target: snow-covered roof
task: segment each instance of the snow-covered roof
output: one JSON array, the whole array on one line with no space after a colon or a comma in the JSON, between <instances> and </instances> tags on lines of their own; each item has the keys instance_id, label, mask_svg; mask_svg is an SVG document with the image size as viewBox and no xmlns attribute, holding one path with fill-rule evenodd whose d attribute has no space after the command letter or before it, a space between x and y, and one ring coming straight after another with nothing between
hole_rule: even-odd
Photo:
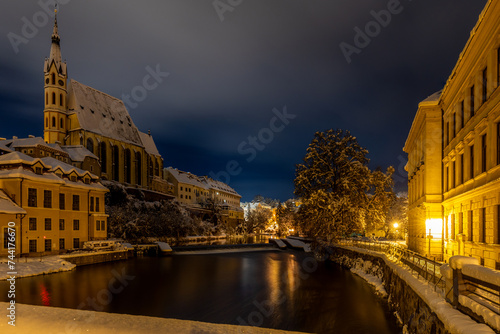
<instances>
[{"instance_id":1,"label":"snow-covered roof","mask_svg":"<svg viewBox=\"0 0 500 334\"><path fill-rule=\"evenodd\" d=\"M436 92L433 94L429 96L424 100L421 102L434 102L439 101L440 98L443 91L444 90L439 90L441 91Z\"/></svg>"},{"instance_id":2,"label":"snow-covered roof","mask_svg":"<svg viewBox=\"0 0 500 334\"><path fill-rule=\"evenodd\" d=\"M23 178L35 181L55 183L60 184L64 184L64 181L52 173L46 173L41 175L37 174L30 170L26 169L21 166L17 168L13 169L8 169L0 170L0 178Z\"/></svg>"},{"instance_id":3,"label":"snow-covered roof","mask_svg":"<svg viewBox=\"0 0 500 334\"><path fill-rule=\"evenodd\" d=\"M150 133L147 134L139 131L140 138L143 146L148 154L160 156L160 154Z\"/></svg>"},{"instance_id":4,"label":"snow-covered roof","mask_svg":"<svg viewBox=\"0 0 500 334\"><path fill-rule=\"evenodd\" d=\"M26 211L20 207L7 196L7 195L1 188L0 190L0 214L26 214Z\"/></svg>"},{"instance_id":5,"label":"snow-covered roof","mask_svg":"<svg viewBox=\"0 0 500 334\"><path fill-rule=\"evenodd\" d=\"M92 178L97 179L99 177L93 174L88 171L80 169L71 165L51 157L45 157L40 159L43 161L46 166L51 168L51 171L54 171L59 168L66 174L68 174L74 171L80 176L83 176L87 174Z\"/></svg>"},{"instance_id":6,"label":"snow-covered roof","mask_svg":"<svg viewBox=\"0 0 500 334\"><path fill-rule=\"evenodd\" d=\"M207 185L201 181L201 179L197 176L191 173L178 170L178 169L171 167L166 168L166 169L179 183L188 184L199 187L203 189L209 189Z\"/></svg>"},{"instance_id":7,"label":"snow-covered roof","mask_svg":"<svg viewBox=\"0 0 500 334\"><path fill-rule=\"evenodd\" d=\"M57 144L50 144L46 143L42 137L31 137L27 138L16 138L5 140L0 141L0 147L5 147L5 148L13 150L17 148L34 147L41 146L55 150L62 151L60 146Z\"/></svg>"},{"instance_id":8,"label":"snow-covered roof","mask_svg":"<svg viewBox=\"0 0 500 334\"><path fill-rule=\"evenodd\" d=\"M69 95L68 107L70 112L74 111L77 115L81 128L107 137L131 143L142 146L138 130L134 124L122 100L116 98L80 83L72 79L68 87Z\"/></svg>"},{"instance_id":9,"label":"snow-covered roof","mask_svg":"<svg viewBox=\"0 0 500 334\"><path fill-rule=\"evenodd\" d=\"M90 157L98 160L98 157L88 150L88 149L81 145L76 145L72 146L64 146L60 148L67 153L72 161L79 162L83 162L85 158L86 157Z\"/></svg>"},{"instance_id":10,"label":"snow-covered roof","mask_svg":"<svg viewBox=\"0 0 500 334\"><path fill-rule=\"evenodd\" d=\"M233 188L226 184L220 181L211 178L203 175L202 180L205 184L206 183L209 188L225 192L230 193L239 197L241 197Z\"/></svg>"},{"instance_id":11,"label":"snow-covered roof","mask_svg":"<svg viewBox=\"0 0 500 334\"><path fill-rule=\"evenodd\" d=\"M34 158L23 153L16 151L6 154L0 156L0 164L4 163L15 164L22 163L31 165L40 159L36 158Z\"/></svg>"}]
</instances>

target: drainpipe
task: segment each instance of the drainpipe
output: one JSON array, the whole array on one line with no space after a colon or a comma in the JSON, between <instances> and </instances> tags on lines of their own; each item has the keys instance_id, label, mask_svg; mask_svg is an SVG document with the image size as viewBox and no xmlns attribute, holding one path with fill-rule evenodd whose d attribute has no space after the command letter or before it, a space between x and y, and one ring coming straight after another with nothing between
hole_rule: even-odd
<instances>
[{"instance_id":1,"label":"drainpipe","mask_svg":"<svg viewBox=\"0 0 500 334\"><path fill-rule=\"evenodd\" d=\"M87 209L88 211L88 241L90 241L90 215L91 217L90 210L90 194L91 190L89 190L88 193Z\"/></svg>"},{"instance_id":2,"label":"drainpipe","mask_svg":"<svg viewBox=\"0 0 500 334\"><path fill-rule=\"evenodd\" d=\"M444 208L442 204L443 199L444 195L444 168L443 164L444 154L444 144L445 140L444 131L444 111L441 107L441 113L442 111L441 117L442 141L441 139L442 144L441 155L441 187L442 191L441 196L441 208L442 214L441 212L442 220L442 228L441 249L442 259L444 262L444 234L445 230L444 221L445 221L444 216ZM447 136L450 134L448 133L445 135Z\"/></svg>"},{"instance_id":3,"label":"drainpipe","mask_svg":"<svg viewBox=\"0 0 500 334\"><path fill-rule=\"evenodd\" d=\"M24 215L21 215L20 218L20 236L22 236L18 239L20 239L20 256L22 253L23 235L22 232L22 221L24 217ZM22 203L23 196L22 198L23 193L22 190L22 186L24 179L25 178L21 178L20 189L20 202L19 206L22 208L23 208Z\"/></svg>"}]
</instances>

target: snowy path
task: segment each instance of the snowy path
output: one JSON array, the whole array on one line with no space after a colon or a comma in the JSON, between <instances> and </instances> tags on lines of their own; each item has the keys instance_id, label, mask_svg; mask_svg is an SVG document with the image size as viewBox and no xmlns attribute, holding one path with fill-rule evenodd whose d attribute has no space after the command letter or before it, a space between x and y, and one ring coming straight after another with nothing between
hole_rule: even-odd
<instances>
[{"instance_id":1,"label":"snowy path","mask_svg":"<svg viewBox=\"0 0 500 334\"><path fill-rule=\"evenodd\" d=\"M45 256L41 262L39 257L15 259L15 266L17 274L15 278L27 277L39 275L73 270L76 266L58 256ZM11 276L6 273L10 272L6 258L2 258L0 261L0 280L5 280Z\"/></svg>"},{"instance_id":2,"label":"snowy path","mask_svg":"<svg viewBox=\"0 0 500 334\"><path fill-rule=\"evenodd\" d=\"M175 334L289 334L300 333L280 330L207 323L201 322L128 315L50 307L16 304L16 327L7 324L8 319L5 315L9 304L0 302L0 308L4 314L0 323L0 333L4 334L11 333L63 334L77 334L81 333L104 334L114 333L127 334L152 333Z\"/></svg>"}]
</instances>

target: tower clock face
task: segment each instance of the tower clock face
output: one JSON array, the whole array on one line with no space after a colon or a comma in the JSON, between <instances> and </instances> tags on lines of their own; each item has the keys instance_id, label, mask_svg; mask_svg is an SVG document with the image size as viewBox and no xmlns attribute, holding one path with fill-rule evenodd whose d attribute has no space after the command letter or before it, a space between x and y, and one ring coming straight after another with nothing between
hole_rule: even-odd
<instances>
[{"instance_id":1,"label":"tower clock face","mask_svg":"<svg viewBox=\"0 0 500 334\"><path fill-rule=\"evenodd\" d=\"M60 86L63 86L64 84L65 83L61 80L58 81L58 82Z\"/></svg>"},{"instance_id":2,"label":"tower clock face","mask_svg":"<svg viewBox=\"0 0 500 334\"><path fill-rule=\"evenodd\" d=\"M46 84L49 84L49 79L48 77L45 81Z\"/></svg>"}]
</instances>

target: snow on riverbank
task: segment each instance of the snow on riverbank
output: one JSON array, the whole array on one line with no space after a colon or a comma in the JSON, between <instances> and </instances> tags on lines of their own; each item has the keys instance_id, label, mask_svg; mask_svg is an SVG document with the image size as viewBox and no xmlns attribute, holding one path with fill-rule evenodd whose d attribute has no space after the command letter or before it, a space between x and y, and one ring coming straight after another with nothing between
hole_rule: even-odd
<instances>
[{"instance_id":1,"label":"snow on riverbank","mask_svg":"<svg viewBox=\"0 0 500 334\"><path fill-rule=\"evenodd\" d=\"M353 250L359 253L368 254L382 258L389 267L415 291L419 296L433 311L442 322L448 332L455 334L492 334L496 333L491 328L484 324L479 324L466 315L455 309L445 300L441 294L434 291L434 286L423 279L414 276L407 266L395 262L388 258L385 254L369 250L347 246L340 246L343 248Z\"/></svg>"},{"instance_id":2,"label":"snow on riverbank","mask_svg":"<svg viewBox=\"0 0 500 334\"><path fill-rule=\"evenodd\" d=\"M361 277L367 282L375 288L377 293L383 297L385 298L388 295L383 285L383 283L382 279L376 276L366 273L368 271L363 267L367 266L371 266L371 262L369 261L362 261L362 267L361 269L358 264L360 261L358 261L355 266L350 269L351 271L352 272Z\"/></svg>"},{"instance_id":3,"label":"snow on riverbank","mask_svg":"<svg viewBox=\"0 0 500 334\"><path fill-rule=\"evenodd\" d=\"M15 258L15 266L16 278L27 277L33 276L53 273L73 270L76 266L69 262L64 260L58 256L48 256L40 258L38 257L28 258ZM5 280L11 276L6 273L13 271L9 269L7 257L0 259L0 280Z\"/></svg>"},{"instance_id":4,"label":"snow on riverbank","mask_svg":"<svg viewBox=\"0 0 500 334\"><path fill-rule=\"evenodd\" d=\"M116 333L125 334L158 333L169 334L298 334L298 332L290 332L282 330L267 329L254 327L246 327L222 324L204 323L200 322L129 315L51 307L16 304L16 327L7 324L7 316L0 322L0 333L4 334L11 333L63 334L81 334L85 333L100 334ZM7 313L8 303L0 302L0 309Z\"/></svg>"}]
</instances>

